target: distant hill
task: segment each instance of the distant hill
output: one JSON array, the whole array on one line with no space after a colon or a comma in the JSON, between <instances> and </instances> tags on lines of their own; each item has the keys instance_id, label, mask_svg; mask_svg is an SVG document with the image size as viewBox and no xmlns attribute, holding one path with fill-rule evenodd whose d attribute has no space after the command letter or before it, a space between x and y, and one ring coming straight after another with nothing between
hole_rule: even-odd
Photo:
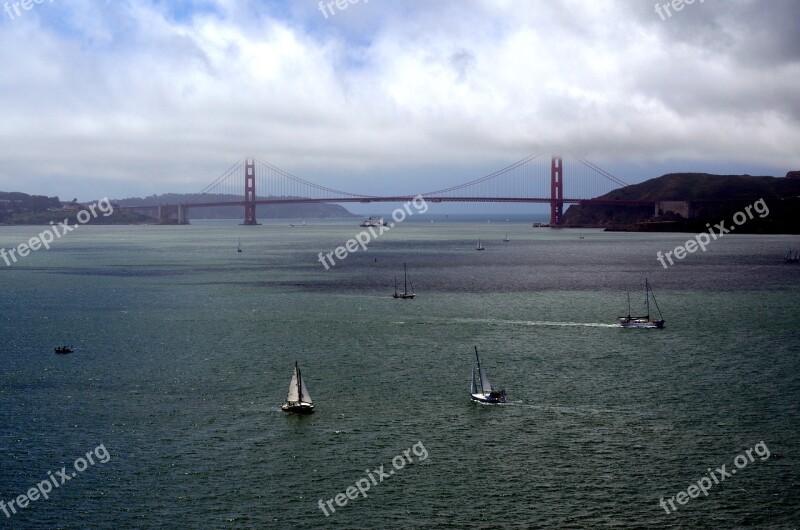
<instances>
[{"instance_id":1,"label":"distant hill","mask_svg":"<svg viewBox=\"0 0 800 530\"><path fill-rule=\"evenodd\" d=\"M733 214L763 198L771 213L763 219L756 217L740 227L738 232L761 233L800 233L800 218L797 214L800 206L800 179L742 175L717 175L701 173L677 173L669 174L640 183L615 190L598 198L612 200L635 200L690 201L694 214L690 219L670 211L657 215L653 207L596 206L592 205L584 206L574 205L568 208L564 217L564 226L596 226L616 230L651 231L703 231L707 222L730 221Z\"/></svg>"},{"instance_id":2,"label":"distant hill","mask_svg":"<svg viewBox=\"0 0 800 530\"><path fill-rule=\"evenodd\" d=\"M54 209L61 208L61 203L58 197L49 197L38 195L30 195L18 192L0 192L0 222L5 222L16 216L46 211L49 209Z\"/></svg>"},{"instance_id":3,"label":"distant hill","mask_svg":"<svg viewBox=\"0 0 800 530\"><path fill-rule=\"evenodd\" d=\"M337 204L319 203L309 203L307 204L275 205L256 205L256 216L260 219L317 219L358 217ZM171 194L155 195L143 198L130 198L114 201L122 206L131 207L164 204L241 201L243 197L239 195L217 194ZM220 207L209 207L191 208L190 218L199 219L235 219L243 217L243 206L224 206Z\"/></svg>"},{"instance_id":4,"label":"distant hill","mask_svg":"<svg viewBox=\"0 0 800 530\"><path fill-rule=\"evenodd\" d=\"M70 224L77 224L77 213L84 208L83 204L74 200L70 202L61 202L58 197L49 197L38 195L30 195L19 192L0 192L0 224L11 225L45 225L51 222L60 222L67 218ZM148 217L131 212L122 212L115 210L111 216L98 215L89 219L88 224L134 224L148 221Z\"/></svg>"}]
</instances>

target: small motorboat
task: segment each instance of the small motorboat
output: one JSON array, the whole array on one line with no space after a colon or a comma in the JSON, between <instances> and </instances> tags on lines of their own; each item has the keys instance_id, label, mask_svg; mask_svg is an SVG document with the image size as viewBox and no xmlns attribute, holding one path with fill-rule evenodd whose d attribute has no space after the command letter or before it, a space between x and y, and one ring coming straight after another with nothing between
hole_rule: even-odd
<instances>
[{"instance_id":1,"label":"small motorboat","mask_svg":"<svg viewBox=\"0 0 800 530\"><path fill-rule=\"evenodd\" d=\"M73 347L68 347L65 345L61 346L58 346L54 348L54 353L59 354L66 354L73 353L74 351Z\"/></svg>"}]
</instances>

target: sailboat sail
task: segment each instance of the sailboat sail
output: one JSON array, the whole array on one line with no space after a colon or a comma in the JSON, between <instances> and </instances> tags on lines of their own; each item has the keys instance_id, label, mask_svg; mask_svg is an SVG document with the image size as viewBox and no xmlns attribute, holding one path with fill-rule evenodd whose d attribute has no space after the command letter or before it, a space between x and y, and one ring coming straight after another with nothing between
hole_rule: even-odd
<instances>
[{"instance_id":1,"label":"sailboat sail","mask_svg":"<svg viewBox=\"0 0 800 530\"><path fill-rule=\"evenodd\" d=\"M286 401L281 407L283 411L301 414L311 414L314 410L314 404L302 377L301 372L297 363L295 363L295 367L291 379Z\"/></svg>"},{"instance_id":2,"label":"sailboat sail","mask_svg":"<svg viewBox=\"0 0 800 530\"><path fill-rule=\"evenodd\" d=\"M475 369L474 366L472 372L471 390L470 391L472 395L477 394L477 387L475 373Z\"/></svg>"},{"instance_id":3,"label":"sailboat sail","mask_svg":"<svg viewBox=\"0 0 800 530\"><path fill-rule=\"evenodd\" d=\"M472 370L472 377L470 391L472 400L483 403L498 404L507 402L506 394L504 390L495 390L492 386L483 370L479 355L475 346L475 364ZM480 389L477 388L480 384Z\"/></svg>"},{"instance_id":4,"label":"sailboat sail","mask_svg":"<svg viewBox=\"0 0 800 530\"><path fill-rule=\"evenodd\" d=\"M488 393L492 392L492 388L487 376L484 372L481 364L477 349L475 346L476 362L479 375L482 392Z\"/></svg>"},{"instance_id":5,"label":"sailboat sail","mask_svg":"<svg viewBox=\"0 0 800 530\"><path fill-rule=\"evenodd\" d=\"M492 392L492 387L488 379L481 366L479 364L479 372L481 384L484 393L488 393Z\"/></svg>"},{"instance_id":6,"label":"sailboat sail","mask_svg":"<svg viewBox=\"0 0 800 530\"><path fill-rule=\"evenodd\" d=\"M301 376L300 382L301 394L301 401L307 403L313 403L313 401L303 380Z\"/></svg>"},{"instance_id":7,"label":"sailboat sail","mask_svg":"<svg viewBox=\"0 0 800 530\"><path fill-rule=\"evenodd\" d=\"M300 398L298 388L298 369L299 368L295 367L290 384L288 393L286 401L290 403L296 403L300 401Z\"/></svg>"}]
</instances>

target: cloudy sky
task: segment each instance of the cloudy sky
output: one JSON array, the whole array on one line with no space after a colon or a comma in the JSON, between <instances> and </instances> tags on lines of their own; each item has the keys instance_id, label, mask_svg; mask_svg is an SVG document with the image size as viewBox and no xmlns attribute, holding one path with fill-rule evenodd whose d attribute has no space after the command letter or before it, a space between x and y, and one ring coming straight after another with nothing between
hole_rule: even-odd
<instances>
[{"instance_id":1,"label":"cloudy sky","mask_svg":"<svg viewBox=\"0 0 800 530\"><path fill-rule=\"evenodd\" d=\"M584 156L630 183L679 170L779 175L800 167L800 1L787 0L698 0L679 11L657 14L653 0L359 0L340 9L310 0L42 0L27 11L8 2L0 24L0 189L86 199L198 191L238 160L253 155L315 182L339 189L377 193L410 193L471 180L534 153L571 153Z\"/></svg>"}]
</instances>

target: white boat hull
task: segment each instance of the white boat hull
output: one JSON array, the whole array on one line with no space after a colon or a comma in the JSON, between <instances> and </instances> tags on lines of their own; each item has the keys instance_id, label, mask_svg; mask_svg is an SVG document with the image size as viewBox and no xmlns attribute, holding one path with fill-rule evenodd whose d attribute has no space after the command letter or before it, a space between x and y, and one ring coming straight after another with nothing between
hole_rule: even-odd
<instances>
[{"instance_id":1,"label":"white boat hull","mask_svg":"<svg viewBox=\"0 0 800 530\"><path fill-rule=\"evenodd\" d=\"M471 395L471 400L479 402L489 404L503 404L507 402L505 394L499 397L494 397L487 393L475 393Z\"/></svg>"},{"instance_id":2,"label":"white boat hull","mask_svg":"<svg viewBox=\"0 0 800 530\"><path fill-rule=\"evenodd\" d=\"M291 412L301 414L309 414L314 412L314 404L312 403L301 402L297 403L290 403L286 402L281 406L282 410L286 412Z\"/></svg>"},{"instance_id":3,"label":"white boat hull","mask_svg":"<svg viewBox=\"0 0 800 530\"><path fill-rule=\"evenodd\" d=\"M663 329L666 321L660 320L657 321L639 318L618 318L618 324L623 328L646 329Z\"/></svg>"}]
</instances>

